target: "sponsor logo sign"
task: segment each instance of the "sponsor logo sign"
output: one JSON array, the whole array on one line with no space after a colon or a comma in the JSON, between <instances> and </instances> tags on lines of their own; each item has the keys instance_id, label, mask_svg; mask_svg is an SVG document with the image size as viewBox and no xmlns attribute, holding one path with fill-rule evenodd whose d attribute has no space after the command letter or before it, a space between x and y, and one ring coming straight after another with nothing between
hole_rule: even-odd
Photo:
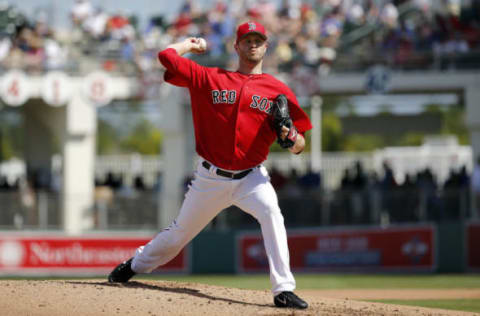
<instances>
[{"instance_id":1,"label":"sponsor logo sign","mask_svg":"<svg viewBox=\"0 0 480 316\"><path fill-rule=\"evenodd\" d=\"M36 272L50 274L60 273L91 272L105 273L121 262L133 256L137 248L147 243L151 239L139 238L92 238L44 237L20 238L0 235L0 273L32 273ZM188 248L186 248L175 258L157 271L170 272L188 272Z\"/></svg>"},{"instance_id":2,"label":"sponsor logo sign","mask_svg":"<svg viewBox=\"0 0 480 316\"><path fill-rule=\"evenodd\" d=\"M288 235L288 241L290 252L290 264L293 271L344 271L352 270L359 271L363 270L402 271L432 271L435 267L435 236L433 227L429 226L421 227L395 227L383 229L376 228L331 230L301 231L291 231ZM268 260L260 233L245 233L239 235L237 239L238 254L237 271L242 272L251 272L268 271Z\"/></svg>"}]
</instances>

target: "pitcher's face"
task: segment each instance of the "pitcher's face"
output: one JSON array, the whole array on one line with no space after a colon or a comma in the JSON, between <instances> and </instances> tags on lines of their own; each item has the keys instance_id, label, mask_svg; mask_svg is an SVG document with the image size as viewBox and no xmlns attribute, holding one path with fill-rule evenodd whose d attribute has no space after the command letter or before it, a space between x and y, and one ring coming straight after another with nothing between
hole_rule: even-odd
<instances>
[{"instance_id":1,"label":"pitcher's face","mask_svg":"<svg viewBox=\"0 0 480 316\"><path fill-rule=\"evenodd\" d=\"M257 63L263 60L265 54L268 46L267 41L263 39L259 34L251 33L242 38L239 42L235 44L235 48L240 59L243 61L250 63Z\"/></svg>"}]
</instances>

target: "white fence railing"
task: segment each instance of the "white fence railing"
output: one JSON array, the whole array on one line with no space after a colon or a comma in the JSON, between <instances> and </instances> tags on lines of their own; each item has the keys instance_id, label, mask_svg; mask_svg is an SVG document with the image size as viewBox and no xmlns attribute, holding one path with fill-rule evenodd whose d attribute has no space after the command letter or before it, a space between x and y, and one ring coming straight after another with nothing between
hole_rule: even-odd
<instances>
[{"instance_id":1,"label":"white fence railing","mask_svg":"<svg viewBox=\"0 0 480 316\"><path fill-rule=\"evenodd\" d=\"M407 174L413 175L427 168L431 170L439 184L444 183L452 169L456 170L465 167L470 174L472 168L473 160L471 147L452 144L439 146L434 144L428 144L423 146L411 147L389 147L369 153L323 153L321 160L323 185L327 189L335 189L340 185L345 169L350 168L358 161L362 164L364 171L368 174L375 172L380 178L383 174L383 163L387 162L393 170L396 180L401 184ZM146 183L154 183L164 167L160 156L142 156L138 154L129 155L119 155L97 156L95 170L96 177L102 179L110 172L116 174L123 174L125 184L130 184L135 176L141 175ZM308 153L300 155L293 155L289 153L271 153L268 159L264 164L268 168L275 167L286 174L294 167L300 175L308 170L310 163L310 157ZM23 176L26 170L24 161L18 159L14 159L0 164L0 175L5 176L11 181L13 178ZM52 161L52 171L56 174L61 173L61 157L56 155Z\"/></svg>"}]
</instances>

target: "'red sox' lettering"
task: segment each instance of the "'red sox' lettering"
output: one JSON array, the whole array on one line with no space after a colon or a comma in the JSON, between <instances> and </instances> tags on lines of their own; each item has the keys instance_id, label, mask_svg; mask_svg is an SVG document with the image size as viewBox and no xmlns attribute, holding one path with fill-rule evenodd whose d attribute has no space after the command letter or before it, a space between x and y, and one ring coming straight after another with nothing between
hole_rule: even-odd
<instances>
[{"instance_id":1,"label":"'red sox' lettering","mask_svg":"<svg viewBox=\"0 0 480 316\"><path fill-rule=\"evenodd\" d=\"M252 95L252 101L250 105L251 108L257 109L264 112L268 114L272 113L271 112L273 101L269 100L266 98L265 97L263 98L260 96L256 95Z\"/></svg>"},{"instance_id":2,"label":"'red sox' lettering","mask_svg":"<svg viewBox=\"0 0 480 316\"><path fill-rule=\"evenodd\" d=\"M234 104L236 101L236 91L234 90L212 90L212 100L213 104L225 103L226 104Z\"/></svg>"}]
</instances>

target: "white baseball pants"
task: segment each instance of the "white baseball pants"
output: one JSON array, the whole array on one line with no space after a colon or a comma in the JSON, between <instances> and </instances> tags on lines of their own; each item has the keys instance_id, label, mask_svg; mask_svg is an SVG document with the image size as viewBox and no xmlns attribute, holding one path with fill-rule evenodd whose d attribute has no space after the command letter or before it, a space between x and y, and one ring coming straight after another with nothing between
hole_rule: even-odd
<instances>
[{"instance_id":1,"label":"white baseball pants","mask_svg":"<svg viewBox=\"0 0 480 316\"><path fill-rule=\"evenodd\" d=\"M209 171L201 164L203 160L199 160L195 177L190 186L178 216L169 227L165 229L147 244L138 248L132 263L132 270L138 273L148 273L173 259L181 250L190 241L222 210L232 205L236 206L256 218L260 224L265 247L268 258L273 295L275 295L283 291L293 291L295 287L295 281L289 267L289 254L286 231L283 217L279 208L277 196L271 184L266 168L262 166L255 168L244 178L237 180L233 180L216 174L216 167L212 166Z\"/></svg>"}]
</instances>

